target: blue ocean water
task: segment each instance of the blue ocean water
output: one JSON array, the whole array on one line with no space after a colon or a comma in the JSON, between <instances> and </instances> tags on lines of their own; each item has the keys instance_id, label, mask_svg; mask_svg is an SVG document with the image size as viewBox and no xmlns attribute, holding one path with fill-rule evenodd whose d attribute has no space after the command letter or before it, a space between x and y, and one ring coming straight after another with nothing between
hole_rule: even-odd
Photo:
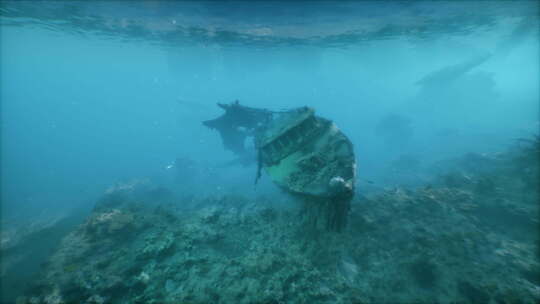
<instances>
[{"instance_id":1,"label":"blue ocean water","mask_svg":"<svg viewBox=\"0 0 540 304\"><path fill-rule=\"evenodd\" d=\"M473 157L496 158L521 140L530 140L539 135L539 4L535 1L341 1L252 1L129 1L2 1L0 5L1 199L2 244L8 252L2 271L2 283L17 281L17 291L6 298L7 303L26 295L47 303L45 291L22 292L46 266L27 266L29 275L16 280L10 277L20 251L9 251L20 229L41 225L72 214L89 214L103 194L141 184L168 190L191 203L211 197L238 195L243 199L289 205L288 199L266 175L255 188L256 163L245 166L233 163L237 156L224 148L219 133L201 124L224 113L215 103L230 103L238 99L241 105L278 111L305 106L313 107L318 115L332 120L354 145L357 165L356 195L362 199L369 195L433 185L443 169L458 165L445 163L467 155L474 166L483 161ZM357 276L364 270L357 253L344 254L337 272L363 296L359 302L446 302L440 297L405 295L383 298ZM131 297L84 293L87 303L127 303L149 290L130 291ZM477 303L485 301L485 287L448 283ZM331 294L351 293L322 284L320 302L357 303ZM313 301L269 291L265 303L305 303ZM230 302L228 297L209 298L156 298L154 304L184 300L190 303ZM540 299L538 280L532 283L526 302ZM164 281L163 290L175 295L177 281ZM253 304L258 297L248 289L241 301ZM530 272L533 277L538 274L538 259L534 257ZM422 276L431 271L422 265L411 273ZM36 243L54 253L61 245ZM44 264L51 256L26 257ZM489 260L497 248L490 248L482 256ZM149 270L139 271L131 277L143 277ZM139 303L151 303L151 298L138 298ZM529 191L538 193L533 179ZM463 169L460 174L475 179ZM463 301L450 295L448 301ZM302 294L288 289L282 293ZM41 251L28 245L25 250Z\"/></svg>"}]
</instances>

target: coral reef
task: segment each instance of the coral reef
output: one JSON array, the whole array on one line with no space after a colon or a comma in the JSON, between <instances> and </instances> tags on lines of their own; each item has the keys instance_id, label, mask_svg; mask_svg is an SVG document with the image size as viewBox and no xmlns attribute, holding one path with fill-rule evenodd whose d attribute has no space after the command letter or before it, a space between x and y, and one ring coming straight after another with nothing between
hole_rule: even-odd
<instances>
[{"instance_id":1,"label":"coral reef","mask_svg":"<svg viewBox=\"0 0 540 304\"><path fill-rule=\"evenodd\" d=\"M128 196L104 199L85 222L63 239L61 246L51 258L40 278L24 297L19 298L20 303L458 303L536 303L540 301L540 270L538 242L538 188L529 179L538 177L538 163L536 158L523 156L520 151L489 160L492 170L474 168L466 161L467 167L454 166L455 170L437 182L415 190L396 188L368 197L356 198L352 203L348 227L340 234L316 228L299 219L298 209L274 208L270 197L253 200L234 195L199 200L199 209L188 210L169 205L151 205Z\"/></svg>"},{"instance_id":2,"label":"coral reef","mask_svg":"<svg viewBox=\"0 0 540 304\"><path fill-rule=\"evenodd\" d=\"M0 303L7 303L13 302L15 297L24 292L27 284L39 273L42 264L47 262L51 254L57 250L61 240L83 221L85 214L80 212L67 212L46 216L27 217L26 221L20 220L16 223L6 221L1 224L0 265Z\"/></svg>"}]
</instances>

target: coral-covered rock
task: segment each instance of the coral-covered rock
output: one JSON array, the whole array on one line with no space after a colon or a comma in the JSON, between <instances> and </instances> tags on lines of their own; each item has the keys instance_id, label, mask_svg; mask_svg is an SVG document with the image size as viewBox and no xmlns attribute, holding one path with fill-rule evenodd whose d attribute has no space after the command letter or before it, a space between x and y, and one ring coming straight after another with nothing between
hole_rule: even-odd
<instances>
[{"instance_id":1,"label":"coral-covered rock","mask_svg":"<svg viewBox=\"0 0 540 304\"><path fill-rule=\"evenodd\" d=\"M88 219L83 228L86 235L91 238L108 237L131 232L131 230L135 228L135 222L134 224L135 216L131 212L124 210L116 209L112 209L101 212L95 213Z\"/></svg>"}]
</instances>

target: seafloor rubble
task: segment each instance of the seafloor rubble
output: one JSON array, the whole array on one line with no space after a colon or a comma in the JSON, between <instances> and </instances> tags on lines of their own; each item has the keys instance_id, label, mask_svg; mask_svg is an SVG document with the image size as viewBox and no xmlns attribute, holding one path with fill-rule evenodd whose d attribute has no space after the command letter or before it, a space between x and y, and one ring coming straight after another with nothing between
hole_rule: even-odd
<instances>
[{"instance_id":1,"label":"seafloor rubble","mask_svg":"<svg viewBox=\"0 0 540 304\"><path fill-rule=\"evenodd\" d=\"M272 196L253 200L234 195L185 201L162 195L159 204L152 203L152 194L143 198L125 190L108 193L98 204L87 220L66 236L45 267L40 277L26 295L17 299L18 303L332 303L538 303L540 299L540 271L538 189L538 145L523 148L498 156L469 155L452 163L450 172L443 175L431 185L416 189L394 188L372 196L356 198L353 203L348 228L342 233L327 233L311 227L301 208L283 208L274 206ZM200 208L183 208L183 203Z\"/></svg>"}]
</instances>

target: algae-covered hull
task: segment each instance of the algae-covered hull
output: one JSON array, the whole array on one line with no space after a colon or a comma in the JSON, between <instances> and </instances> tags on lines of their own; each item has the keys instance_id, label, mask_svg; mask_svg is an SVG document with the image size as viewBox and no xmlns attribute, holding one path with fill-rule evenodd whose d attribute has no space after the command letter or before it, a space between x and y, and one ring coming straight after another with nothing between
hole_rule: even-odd
<instances>
[{"instance_id":1,"label":"algae-covered hull","mask_svg":"<svg viewBox=\"0 0 540 304\"><path fill-rule=\"evenodd\" d=\"M259 161L261 165L276 184L292 193L323 198L331 198L338 197L343 198L352 197L354 191L356 166L353 147L350 141L338 128L332 121L314 115L314 110L307 107L301 108L278 114L256 137L256 144L259 151Z\"/></svg>"}]
</instances>

